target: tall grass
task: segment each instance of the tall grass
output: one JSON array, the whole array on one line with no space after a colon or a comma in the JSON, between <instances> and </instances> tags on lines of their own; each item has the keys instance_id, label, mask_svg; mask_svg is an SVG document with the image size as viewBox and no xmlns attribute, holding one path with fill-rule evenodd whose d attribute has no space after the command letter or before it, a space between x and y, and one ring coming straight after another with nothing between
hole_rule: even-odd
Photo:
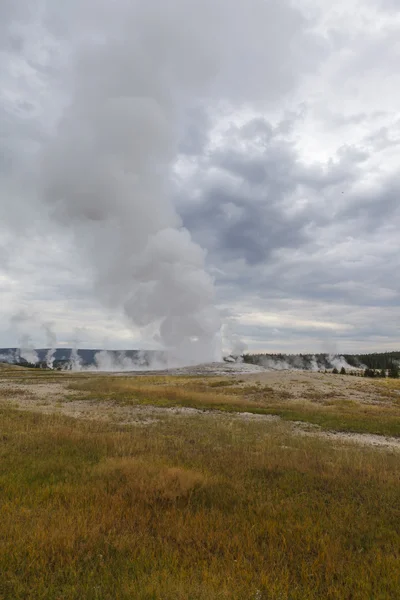
<instances>
[{"instance_id":1,"label":"tall grass","mask_svg":"<svg viewBox=\"0 0 400 600\"><path fill-rule=\"evenodd\" d=\"M400 587L399 455L295 437L284 423L263 423L214 419L209 415L173 419L143 428L130 428L6 410L0 411L0 598L7 600L108 600L123 599L202 600L224 599L275 600L387 600L397 598Z\"/></svg>"}]
</instances>

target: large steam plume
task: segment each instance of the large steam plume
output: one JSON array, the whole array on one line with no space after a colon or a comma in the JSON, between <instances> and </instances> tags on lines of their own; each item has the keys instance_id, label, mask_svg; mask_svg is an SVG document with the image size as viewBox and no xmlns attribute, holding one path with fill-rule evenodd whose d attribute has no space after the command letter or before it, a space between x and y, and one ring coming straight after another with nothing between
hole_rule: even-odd
<instances>
[{"instance_id":1,"label":"large steam plume","mask_svg":"<svg viewBox=\"0 0 400 600\"><path fill-rule=\"evenodd\" d=\"M205 252L193 242L188 231L184 229L171 201L168 181L172 162L176 153L181 107L174 95L194 94L199 82L191 80L190 65L173 52L175 25L166 23L163 32L156 32L145 10L132 10L125 15L134 29L118 30L118 38L106 39L82 47L77 58L71 101L47 150L44 159L44 184L46 200L51 204L54 216L62 223L72 227L76 242L93 271L96 291L104 303L113 308L122 308L131 322L140 327L154 326L155 338L175 357L190 363L219 359L218 335L220 324L214 305L213 281L205 269ZM160 55L159 40L152 36L162 34L166 36L161 42L165 55ZM201 43L194 51L199 51L198 61L202 59Z\"/></svg>"},{"instance_id":2,"label":"large steam plume","mask_svg":"<svg viewBox=\"0 0 400 600\"><path fill-rule=\"evenodd\" d=\"M154 338L168 350L173 361L198 362L220 358L219 337L220 321L214 306L214 285L205 268L205 252L192 240L189 232L184 228L171 200L171 175L186 117L199 101L206 101L216 108L219 102L269 101L290 88L296 77L291 61L284 59L278 67L275 54L301 56L294 48L305 40L305 21L288 2L273 0L226 0L116 1L112 3L83 0L77 33L85 41L76 54L71 76L65 83L71 82L70 100L43 160L43 188L54 217L72 230L82 257L92 269L98 296L111 308L121 309L133 324L153 331ZM254 66L253 75L249 77L249 63Z\"/></svg>"}]
</instances>

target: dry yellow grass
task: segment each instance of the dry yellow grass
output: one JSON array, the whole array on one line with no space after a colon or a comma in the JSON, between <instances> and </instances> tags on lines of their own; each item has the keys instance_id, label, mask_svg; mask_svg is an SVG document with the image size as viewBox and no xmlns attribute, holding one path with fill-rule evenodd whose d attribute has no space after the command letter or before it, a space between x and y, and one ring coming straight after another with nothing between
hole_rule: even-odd
<instances>
[{"instance_id":1,"label":"dry yellow grass","mask_svg":"<svg viewBox=\"0 0 400 600\"><path fill-rule=\"evenodd\" d=\"M205 485L206 479L203 473L180 467L167 467L163 464L157 465L131 457L113 457L105 460L92 472L102 479L117 478L124 480L125 488L142 501L150 504L160 500L175 500L187 498L198 489Z\"/></svg>"},{"instance_id":2,"label":"dry yellow grass","mask_svg":"<svg viewBox=\"0 0 400 600\"><path fill-rule=\"evenodd\" d=\"M0 599L11 600L187 600L242 599L247 600L393 600L400 590L399 455L292 436L286 423L265 423L213 418L212 414L201 417L171 419L143 428L131 428L7 410L0 412Z\"/></svg>"},{"instance_id":3,"label":"dry yellow grass","mask_svg":"<svg viewBox=\"0 0 400 600\"><path fill-rule=\"evenodd\" d=\"M249 408L262 408L263 404L256 400L250 400L228 392L224 387L214 388L215 380L211 379L207 385L194 379L187 380L182 378L164 377L160 378L148 377L103 377L99 378L90 378L81 382L72 383L69 388L75 391L88 392L91 397L100 399L104 398L126 403L140 403L155 404L159 406L170 406L176 405L208 409L220 409L229 408L243 411Z\"/></svg>"}]
</instances>

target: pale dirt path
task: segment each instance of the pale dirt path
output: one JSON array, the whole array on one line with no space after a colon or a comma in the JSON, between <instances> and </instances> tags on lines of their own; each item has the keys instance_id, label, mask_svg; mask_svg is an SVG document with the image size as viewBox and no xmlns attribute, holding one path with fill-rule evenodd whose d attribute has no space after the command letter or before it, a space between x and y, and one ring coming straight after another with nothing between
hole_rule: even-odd
<instances>
[{"instance_id":1,"label":"pale dirt path","mask_svg":"<svg viewBox=\"0 0 400 600\"><path fill-rule=\"evenodd\" d=\"M10 380L0 380L0 405L14 407L23 411L32 411L44 414L58 414L74 418L126 425L149 425L167 417L192 416L207 417L212 416L219 419L276 422L281 421L280 417L269 415L258 415L250 413L229 413L217 411L206 411L183 407L165 408L153 406L125 406L110 402L80 399L81 393L67 390L68 378L64 382L22 383ZM331 393L334 385L335 397L349 397L349 393L355 395L359 401L361 396L364 402L374 402L377 394L371 383L354 377L349 390L348 379L323 374L291 372L269 372L249 375L240 374L244 385L260 382L277 390L290 392L296 399L303 398L312 385L312 394ZM400 451L400 439L378 435L324 431L317 426L301 422L291 422L291 429L294 434L323 438L339 443L351 443L371 447Z\"/></svg>"},{"instance_id":2,"label":"pale dirt path","mask_svg":"<svg viewBox=\"0 0 400 600\"><path fill-rule=\"evenodd\" d=\"M294 429L298 435L315 437L329 440L340 444L351 443L368 447L380 448L390 450L400 451L400 439L398 438L373 434L368 434L326 431L322 430L317 426L301 422L297 422L292 425L294 425Z\"/></svg>"}]
</instances>

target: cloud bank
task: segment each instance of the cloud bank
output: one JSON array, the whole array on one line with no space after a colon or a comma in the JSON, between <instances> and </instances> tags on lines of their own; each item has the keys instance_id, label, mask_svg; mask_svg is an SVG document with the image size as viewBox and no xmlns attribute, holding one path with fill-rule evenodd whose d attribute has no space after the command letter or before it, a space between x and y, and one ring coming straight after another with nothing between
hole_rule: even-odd
<instances>
[{"instance_id":1,"label":"cloud bank","mask_svg":"<svg viewBox=\"0 0 400 600\"><path fill-rule=\"evenodd\" d=\"M0 9L0 54L1 78L0 115L0 282L2 289L0 332L5 345L16 345L21 334L12 318L21 309L40 316L26 328L34 345L44 345L47 333L42 323L51 323L59 344L70 345L78 330L81 344L109 347L169 347L184 355L193 350L196 360L219 350L215 341L221 321L251 350L316 352L320 351L349 352L396 348L399 330L398 227L400 223L397 168L400 127L398 73L400 12L392 2L340 2L332 9L315 0L290 1L170 2L80 2L17 1L3 3Z\"/></svg>"}]
</instances>

